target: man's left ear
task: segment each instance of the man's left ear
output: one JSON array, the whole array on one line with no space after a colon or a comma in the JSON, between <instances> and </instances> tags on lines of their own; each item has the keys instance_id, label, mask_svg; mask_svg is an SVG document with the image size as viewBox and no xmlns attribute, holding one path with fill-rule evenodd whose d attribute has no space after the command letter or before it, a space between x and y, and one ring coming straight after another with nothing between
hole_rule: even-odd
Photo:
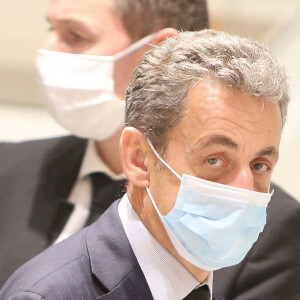
<instances>
[{"instance_id":1,"label":"man's left ear","mask_svg":"<svg viewBox=\"0 0 300 300\"><path fill-rule=\"evenodd\" d=\"M170 38L178 34L178 31L174 28L164 28L158 31L157 31L152 42L150 43L156 45L160 43L165 40L165 39Z\"/></svg>"},{"instance_id":2,"label":"man's left ear","mask_svg":"<svg viewBox=\"0 0 300 300\"><path fill-rule=\"evenodd\" d=\"M126 176L130 182L139 187L145 187L149 185L149 172L147 164L147 147L148 143L145 137L138 129L131 127L127 127L123 130L120 142L120 152L123 170Z\"/></svg>"}]
</instances>

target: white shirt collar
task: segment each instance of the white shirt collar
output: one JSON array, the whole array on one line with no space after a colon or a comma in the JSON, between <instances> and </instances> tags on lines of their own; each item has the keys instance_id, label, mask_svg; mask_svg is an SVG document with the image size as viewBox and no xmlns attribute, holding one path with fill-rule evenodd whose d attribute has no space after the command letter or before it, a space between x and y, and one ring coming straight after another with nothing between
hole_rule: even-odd
<instances>
[{"instance_id":1,"label":"white shirt collar","mask_svg":"<svg viewBox=\"0 0 300 300\"><path fill-rule=\"evenodd\" d=\"M178 261L164 248L158 242L146 228L133 208L126 193L119 204L118 209L121 221L134 253L143 272L151 292L154 299L165 300L179 300L185 297L195 288L200 286L198 281L192 276L182 264ZM207 284L211 293L211 300L212 298L212 271L206 281L200 285Z\"/></svg>"},{"instance_id":2,"label":"white shirt collar","mask_svg":"<svg viewBox=\"0 0 300 300\"><path fill-rule=\"evenodd\" d=\"M88 176L92 173L99 172L104 173L111 177L113 180L117 180L125 178L125 175L123 174L118 175L111 171L109 167L106 165L98 154L96 150L96 146L94 141L90 140L89 139L88 143L76 182L74 184L71 192L68 198L68 202L75 205L73 211L64 227L62 231L55 242L56 243L68 237L76 232L83 227L87 220L89 215L92 198L92 191L91 178Z\"/></svg>"},{"instance_id":3,"label":"white shirt collar","mask_svg":"<svg viewBox=\"0 0 300 300\"><path fill-rule=\"evenodd\" d=\"M79 178L81 179L92 173L99 172L105 173L109 176L114 180L118 180L126 178L124 174L116 174L106 165L98 154L96 149L96 145L94 140L89 140L80 169L78 177Z\"/></svg>"}]
</instances>

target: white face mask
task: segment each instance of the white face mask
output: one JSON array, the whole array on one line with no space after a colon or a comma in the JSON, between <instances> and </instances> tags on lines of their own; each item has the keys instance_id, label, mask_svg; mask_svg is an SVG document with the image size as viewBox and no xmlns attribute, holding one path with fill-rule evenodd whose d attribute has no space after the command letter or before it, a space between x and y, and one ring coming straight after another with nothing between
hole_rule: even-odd
<instances>
[{"instance_id":1,"label":"white face mask","mask_svg":"<svg viewBox=\"0 0 300 300\"><path fill-rule=\"evenodd\" d=\"M43 98L46 106L56 121L65 128L80 137L104 140L113 135L123 124L125 103L116 97L114 90L114 63L118 60L142 47L153 39L154 33L142 39L120 52L112 56L102 56L78 54L72 54L39 49L36 62Z\"/></svg>"}]
</instances>

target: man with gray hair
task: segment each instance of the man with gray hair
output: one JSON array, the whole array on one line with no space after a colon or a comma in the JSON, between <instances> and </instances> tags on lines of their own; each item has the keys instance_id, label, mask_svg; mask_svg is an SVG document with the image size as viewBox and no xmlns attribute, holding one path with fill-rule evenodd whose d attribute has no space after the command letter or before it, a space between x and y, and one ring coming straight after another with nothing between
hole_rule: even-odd
<instances>
[{"instance_id":1,"label":"man with gray hair","mask_svg":"<svg viewBox=\"0 0 300 300\"><path fill-rule=\"evenodd\" d=\"M168 39L147 53L137 68L126 94L125 127L122 132L120 147L122 166L128 180L127 192L120 201L115 202L95 223L66 240L50 248L23 266L9 279L0 294L1 298L18 299L22 297L28 299L173 299L210 299L212 295L212 272L241 262L257 239L266 222L266 209L273 193L269 191L271 175L278 158L281 133L285 121L289 96L285 72L270 51L258 43L224 33L207 30L200 32L187 32Z\"/></svg>"}]
</instances>

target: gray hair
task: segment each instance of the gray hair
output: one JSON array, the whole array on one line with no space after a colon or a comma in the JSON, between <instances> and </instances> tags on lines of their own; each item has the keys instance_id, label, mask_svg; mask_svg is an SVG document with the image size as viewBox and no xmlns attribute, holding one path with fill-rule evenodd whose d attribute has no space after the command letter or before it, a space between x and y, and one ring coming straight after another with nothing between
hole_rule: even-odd
<instances>
[{"instance_id":1,"label":"gray hair","mask_svg":"<svg viewBox=\"0 0 300 300\"><path fill-rule=\"evenodd\" d=\"M126 100L125 124L136 128L143 132L157 150L163 153L167 143L168 131L176 125L182 118L184 114L184 106L187 94L191 87L201 80L213 80L231 88L235 88L248 95L261 98L266 102L277 102L280 108L283 126L285 122L289 99L287 78L284 70L278 61L266 47L254 41L225 33L211 30L205 30L197 32L183 32L172 38L168 39L147 53L141 61L127 90Z\"/></svg>"},{"instance_id":2,"label":"gray hair","mask_svg":"<svg viewBox=\"0 0 300 300\"><path fill-rule=\"evenodd\" d=\"M208 14L206 0L114 0L113 9L117 15L121 18L130 36L135 40L166 27L170 27L184 31L191 31L200 30L205 28L209 28Z\"/></svg>"}]
</instances>

